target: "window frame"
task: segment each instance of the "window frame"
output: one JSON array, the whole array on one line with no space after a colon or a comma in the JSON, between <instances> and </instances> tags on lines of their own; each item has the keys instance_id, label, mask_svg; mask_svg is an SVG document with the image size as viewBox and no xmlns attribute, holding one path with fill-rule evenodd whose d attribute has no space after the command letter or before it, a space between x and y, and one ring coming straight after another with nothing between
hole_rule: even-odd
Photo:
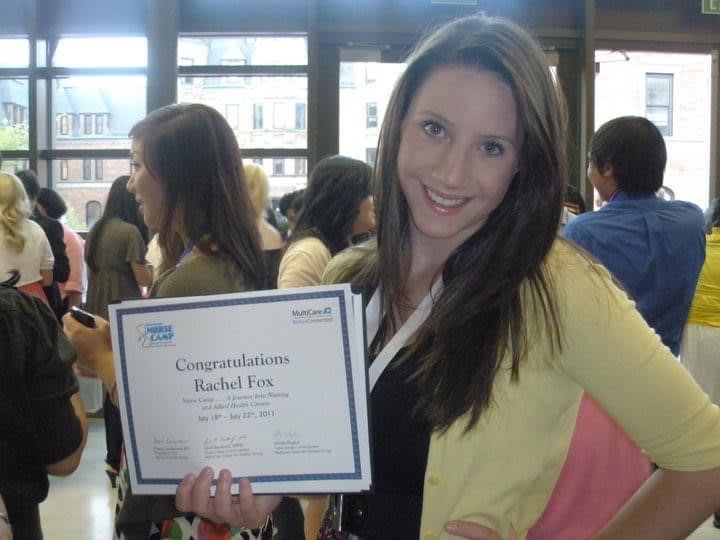
<instances>
[{"instance_id":1,"label":"window frame","mask_svg":"<svg viewBox=\"0 0 720 540\"><path fill-rule=\"evenodd\" d=\"M366 129L374 129L378 127L378 117L377 102L366 102Z\"/></svg>"},{"instance_id":2,"label":"window frame","mask_svg":"<svg viewBox=\"0 0 720 540\"><path fill-rule=\"evenodd\" d=\"M667 122L665 126L655 124L664 137L672 137L674 129L673 115L674 113L674 73L660 72L645 72L645 114L646 118L651 119L649 114L651 110L655 112L661 111L665 111ZM668 82L667 92L668 98L666 104L649 104L649 84L651 80L658 81Z\"/></svg>"}]
</instances>

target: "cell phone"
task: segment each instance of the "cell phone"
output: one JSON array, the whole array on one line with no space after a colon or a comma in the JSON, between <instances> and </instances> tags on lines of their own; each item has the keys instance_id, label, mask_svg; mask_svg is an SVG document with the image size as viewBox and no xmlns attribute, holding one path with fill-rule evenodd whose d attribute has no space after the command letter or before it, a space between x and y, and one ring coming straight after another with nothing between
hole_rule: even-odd
<instances>
[{"instance_id":1,"label":"cell phone","mask_svg":"<svg viewBox=\"0 0 720 540\"><path fill-rule=\"evenodd\" d=\"M70 308L71 316L77 321L87 327L92 328L96 327L95 321L95 317L91 314L74 306Z\"/></svg>"}]
</instances>

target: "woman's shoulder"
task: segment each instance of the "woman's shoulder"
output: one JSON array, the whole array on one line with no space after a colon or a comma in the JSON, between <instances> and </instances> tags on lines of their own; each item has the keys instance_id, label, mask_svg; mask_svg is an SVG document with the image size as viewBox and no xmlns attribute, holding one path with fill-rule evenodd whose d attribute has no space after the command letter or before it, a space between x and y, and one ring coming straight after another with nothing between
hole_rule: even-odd
<instances>
[{"instance_id":1,"label":"woman's shoulder","mask_svg":"<svg viewBox=\"0 0 720 540\"><path fill-rule=\"evenodd\" d=\"M279 231L263 219L258 224L259 233L260 233L263 250L268 250L281 249L283 246L283 241Z\"/></svg>"},{"instance_id":2,"label":"woman's shoulder","mask_svg":"<svg viewBox=\"0 0 720 540\"><path fill-rule=\"evenodd\" d=\"M330 254L330 251L323 241L315 236L306 236L290 243L285 253L294 252L325 253Z\"/></svg>"},{"instance_id":3,"label":"woman's shoulder","mask_svg":"<svg viewBox=\"0 0 720 540\"><path fill-rule=\"evenodd\" d=\"M336 255L327 266L323 275L322 282L326 284L355 282L358 278L376 258L377 251L375 241L371 240L362 244L348 248Z\"/></svg>"},{"instance_id":4,"label":"woman's shoulder","mask_svg":"<svg viewBox=\"0 0 720 540\"><path fill-rule=\"evenodd\" d=\"M31 219L25 219L21 224L20 229L21 233L28 238L32 238L33 240L44 239L47 237L43 229L38 223Z\"/></svg>"},{"instance_id":5,"label":"woman's shoulder","mask_svg":"<svg viewBox=\"0 0 720 540\"><path fill-rule=\"evenodd\" d=\"M199 254L192 257L185 262L167 271L160 275L151 292L152 296L162 297L171 296L183 296L213 294L219 294L244 291L248 289L247 282L238 265L234 261L224 256Z\"/></svg>"},{"instance_id":6,"label":"woman's shoulder","mask_svg":"<svg viewBox=\"0 0 720 540\"><path fill-rule=\"evenodd\" d=\"M140 230L133 224L118 218L110 218L105 225L105 234L122 235L120 236L140 235Z\"/></svg>"}]
</instances>

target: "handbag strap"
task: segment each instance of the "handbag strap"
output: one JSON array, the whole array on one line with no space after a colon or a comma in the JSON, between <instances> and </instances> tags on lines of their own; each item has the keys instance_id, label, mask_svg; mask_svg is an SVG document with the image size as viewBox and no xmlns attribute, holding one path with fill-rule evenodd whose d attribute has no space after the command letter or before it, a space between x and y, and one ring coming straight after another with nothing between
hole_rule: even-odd
<instances>
[{"instance_id":1,"label":"handbag strap","mask_svg":"<svg viewBox=\"0 0 720 540\"><path fill-rule=\"evenodd\" d=\"M432 309L433 300L442 289L442 279L437 279L429 291L418 306L391 339L380 352L369 368L369 391L371 392L380 377L391 361L427 319ZM381 291L379 286L374 293L366 309L366 329L367 343L371 343L378 332L382 315L380 311L380 303Z\"/></svg>"}]
</instances>

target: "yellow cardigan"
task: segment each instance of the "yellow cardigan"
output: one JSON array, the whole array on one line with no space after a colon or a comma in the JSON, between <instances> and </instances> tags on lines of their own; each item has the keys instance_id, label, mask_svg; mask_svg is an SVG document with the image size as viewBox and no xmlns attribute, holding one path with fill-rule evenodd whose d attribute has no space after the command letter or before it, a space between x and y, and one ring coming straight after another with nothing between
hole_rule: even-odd
<instances>
[{"instance_id":1,"label":"yellow cardigan","mask_svg":"<svg viewBox=\"0 0 720 540\"><path fill-rule=\"evenodd\" d=\"M615 419L661 468L680 470L702 470L720 466L720 413L641 317L625 293L615 286L603 266L590 262L568 243L558 240L546 260L548 274L554 283L562 327L563 343L562 353L553 356L541 318L530 317L528 356L520 368L520 383L510 383L510 364L507 357L494 383L492 404L469 434L464 432L466 422L461 418L445 434L432 434L426 471L420 539L427 540L452 538L442 529L449 520L467 520L489 526L505 535L512 525L522 539L544 511L566 458L583 392L587 391ZM533 303L525 301L527 311Z\"/></svg>"}]
</instances>

